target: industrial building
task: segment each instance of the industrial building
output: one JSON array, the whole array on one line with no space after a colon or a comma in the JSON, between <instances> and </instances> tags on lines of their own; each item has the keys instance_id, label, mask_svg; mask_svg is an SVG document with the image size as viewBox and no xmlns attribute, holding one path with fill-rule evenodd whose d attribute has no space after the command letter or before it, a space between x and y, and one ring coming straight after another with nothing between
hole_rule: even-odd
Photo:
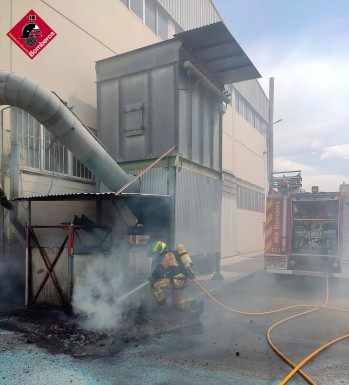
<instances>
[{"instance_id":1,"label":"industrial building","mask_svg":"<svg viewBox=\"0 0 349 385\"><path fill-rule=\"evenodd\" d=\"M145 253L148 242L162 236L170 243L182 242L186 245L203 270L213 270L215 259L263 249L267 160L268 100L257 79L261 76L252 62L228 30L211 0L184 1L164 0L105 0L101 3L77 1L67 2L33 0L31 7L56 33L56 38L33 59L28 58L10 39L1 40L0 69L30 78L45 88L54 91L55 100L65 106L74 122L75 139L68 139L68 124L50 129L50 118L36 119L15 100L11 106L1 106L1 184L5 193L12 201L15 209L0 208L2 266L15 259L21 263L27 254L26 298L29 302L45 296L40 284L49 278L36 272L45 270L43 252L61 272L58 287L65 288L62 295L56 297L65 303L70 300L70 289L79 278L73 274L69 262L73 253L75 270L88 260L86 252L108 253L111 248L119 250L109 258L110 269L117 271L116 260L120 261L121 250L135 270L139 269L139 257ZM0 28L3 37L28 11L25 3L18 1L3 1ZM115 186L112 181L114 169L119 167L131 176L138 174L173 146L177 147L142 176L138 187L117 196L113 193L129 179L121 173ZM89 224L91 232L78 230ZM25 240L25 227L30 229ZM80 130L88 132L80 137ZM90 143L94 151L87 151Z\"/></svg>"}]
</instances>

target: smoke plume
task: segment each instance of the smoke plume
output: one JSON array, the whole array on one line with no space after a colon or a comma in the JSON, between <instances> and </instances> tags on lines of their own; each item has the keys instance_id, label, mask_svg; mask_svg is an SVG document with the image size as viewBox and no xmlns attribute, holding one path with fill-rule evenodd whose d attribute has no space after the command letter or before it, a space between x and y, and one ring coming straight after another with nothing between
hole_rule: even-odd
<instances>
[{"instance_id":1,"label":"smoke plume","mask_svg":"<svg viewBox=\"0 0 349 385\"><path fill-rule=\"evenodd\" d=\"M103 258L95 258L93 262L87 265L85 276L78 278L75 284L72 302L74 313L80 315L81 322L81 326L87 329L98 330L112 329L117 327L121 319L122 309L122 305L117 303L117 299L120 294L120 290L122 287L122 280L121 276L113 276L112 269L108 268L111 264L104 262L107 261Z\"/></svg>"}]
</instances>

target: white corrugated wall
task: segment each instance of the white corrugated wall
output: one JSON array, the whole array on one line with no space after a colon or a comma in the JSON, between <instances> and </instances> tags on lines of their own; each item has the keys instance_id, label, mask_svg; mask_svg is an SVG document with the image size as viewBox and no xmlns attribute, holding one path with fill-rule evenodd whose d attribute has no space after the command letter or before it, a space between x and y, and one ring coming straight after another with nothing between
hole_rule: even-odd
<instances>
[{"instance_id":1,"label":"white corrugated wall","mask_svg":"<svg viewBox=\"0 0 349 385\"><path fill-rule=\"evenodd\" d=\"M242 95L259 114L267 121L268 119L268 100L258 80L254 79L253 80L249 80L237 83L233 85L236 90Z\"/></svg>"},{"instance_id":2,"label":"white corrugated wall","mask_svg":"<svg viewBox=\"0 0 349 385\"><path fill-rule=\"evenodd\" d=\"M237 222L239 225L237 229L237 250L238 254L241 254L253 252L258 252L264 249L264 213L257 212L239 209L237 211Z\"/></svg>"},{"instance_id":3,"label":"white corrugated wall","mask_svg":"<svg viewBox=\"0 0 349 385\"><path fill-rule=\"evenodd\" d=\"M212 1L210 0L159 0L159 2L166 10L178 23L184 30L189 30L220 21L223 21Z\"/></svg>"}]
</instances>

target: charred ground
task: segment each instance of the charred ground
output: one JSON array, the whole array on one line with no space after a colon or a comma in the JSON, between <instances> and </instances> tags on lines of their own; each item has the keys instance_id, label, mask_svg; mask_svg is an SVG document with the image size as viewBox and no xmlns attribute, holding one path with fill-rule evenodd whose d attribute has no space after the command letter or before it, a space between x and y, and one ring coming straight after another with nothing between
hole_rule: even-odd
<instances>
[{"instance_id":1,"label":"charred ground","mask_svg":"<svg viewBox=\"0 0 349 385\"><path fill-rule=\"evenodd\" d=\"M0 340L0 350L5 351L9 348L13 349L16 343L25 344L34 344L52 354L66 354L76 358L112 356L121 352L128 345L137 346L145 342L151 337L193 324L199 319L193 314L180 312L169 307L149 310L141 307L128 309L122 316L119 324L114 329L102 330L88 330L82 327L84 317L73 315L67 315L60 310L43 307L33 307L28 310L23 308L11 309L6 308L0 309L0 330L12 331L21 336L18 340L4 339Z\"/></svg>"}]
</instances>

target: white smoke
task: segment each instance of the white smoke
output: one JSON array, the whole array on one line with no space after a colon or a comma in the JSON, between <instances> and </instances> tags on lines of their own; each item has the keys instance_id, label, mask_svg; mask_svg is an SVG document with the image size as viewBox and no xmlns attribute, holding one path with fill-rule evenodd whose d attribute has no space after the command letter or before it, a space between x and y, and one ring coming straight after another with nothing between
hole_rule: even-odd
<instances>
[{"instance_id":1,"label":"white smoke","mask_svg":"<svg viewBox=\"0 0 349 385\"><path fill-rule=\"evenodd\" d=\"M72 301L74 312L82 317L81 326L87 329L98 330L113 329L117 327L121 320L122 309L122 305L117 303L117 299L120 294L120 289L122 289L122 280L121 276L113 276L113 272L108 261L102 257L95 257L93 262L88 264L84 277L80 276L75 283Z\"/></svg>"}]
</instances>

